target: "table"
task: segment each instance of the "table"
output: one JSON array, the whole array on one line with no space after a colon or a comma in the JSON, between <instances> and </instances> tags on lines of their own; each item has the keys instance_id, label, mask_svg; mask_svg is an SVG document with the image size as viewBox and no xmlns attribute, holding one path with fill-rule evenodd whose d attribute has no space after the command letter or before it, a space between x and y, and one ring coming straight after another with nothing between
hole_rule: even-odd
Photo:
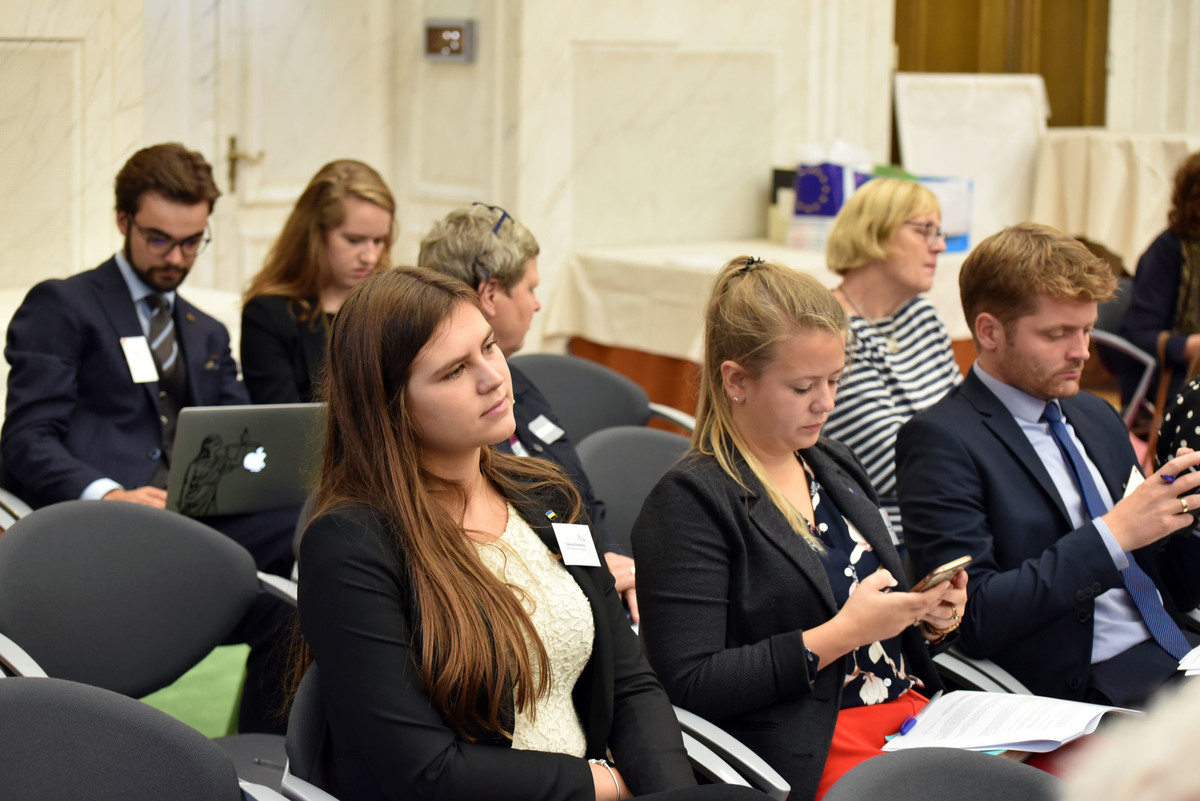
<instances>
[{"instance_id":1,"label":"table","mask_svg":"<svg viewBox=\"0 0 1200 801\"><path fill-rule=\"evenodd\" d=\"M1057 227L1069 234L1095 240L1120 256L1131 274L1140 255L1166 225L1174 174L1181 161L1190 153L1200 150L1200 134L1122 133L1099 128L1050 128L1040 144L1031 219Z\"/></svg>"},{"instance_id":2,"label":"table","mask_svg":"<svg viewBox=\"0 0 1200 801\"><path fill-rule=\"evenodd\" d=\"M571 254L547 304L544 334L547 341L580 337L599 344L699 362L702 350L703 314L716 273L727 261L742 254L777 262L810 274L832 289L840 282L840 277L826 269L823 252L789 248L763 240L743 240L670 245L594 249ZM966 254L941 254L933 288L928 295L946 323L951 339L970 339L958 297L957 276Z\"/></svg>"}]
</instances>

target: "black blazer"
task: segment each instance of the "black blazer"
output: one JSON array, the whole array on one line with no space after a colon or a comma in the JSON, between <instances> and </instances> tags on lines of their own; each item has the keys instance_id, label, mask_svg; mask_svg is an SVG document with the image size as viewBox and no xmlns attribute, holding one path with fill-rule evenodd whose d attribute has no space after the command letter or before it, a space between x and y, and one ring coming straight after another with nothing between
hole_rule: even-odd
<instances>
[{"instance_id":1,"label":"black blazer","mask_svg":"<svg viewBox=\"0 0 1200 801\"><path fill-rule=\"evenodd\" d=\"M133 301L114 258L99 267L67 278L44 281L31 289L8 326L5 355L11 366L8 378L7 411L0 440L7 486L34 507L76 498L96 479L108 477L129 488L148 485L163 454L157 382L134 384L119 339L144 335ZM249 402L230 352L227 328L177 295L173 315L183 363L188 373L188 405L223 405Z\"/></svg>"},{"instance_id":2,"label":"black blazer","mask_svg":"<svg viewBox=\"0 0 1200 801\"><path fill-rule=\"evenodd\" d=\"M345 801L386 798L509 799L524 801L595 797L590 769L584 760L558 754L510 749L508 741L482 730L475 744L458 739L431 705L415 661L412 621L417 614L437 612L418 608L405 570L388 553L395 550L382 522L371 509L359 506L327 513L312 521L301 540L299 599L301 627L321 671L321 689L329 724L330 751L320 760L332 792ZM603 758L607 749L635 794L695 785L674 713L627 622L608 569L567 566L591 605L596 628L592 656L574 689L575 706L586 733L588 758ZM559 553L546 511L566 512L567 501L558 494L526 499L509 499L551 550Z\"/></svg>"},{"instance_id":3,"label":"black blazer","mask_svg":"<svg viewBox=\"0 0 1200 801\"><path fill-rule=\"evenodd\" d=\"M954 558L971 554L966 612L959 643L969 655L995 660L1037 694L1082 700L1089 681L1095 596L1124 583L1093 523L1073 530L1066 508L1045 467L1010 412L973 372L937 404L910 420L900 431L897 448L898 487L907 545L918 572L923 573ZM1130 470L1138 463L1123 423L1111 405L1087 392L1060 401L1064 413L1116 501L1123 497ZM1168 611L1179 621L1178 609L1190 609L1200 603L1200 539L1191 535L1172 536L1135 552L1138 562L1159 588Z\"/></svg>"},{"instance_id":4,"label":"black blazer","mask_svg":"<svg viewBox=\"0 0 1200 801\"><path fill-rule=\"evenodd\" d=\"M762 485L739 457L738 466L748 490L738 486L711 457L691 453L668 471L645 501L633 530L642 634L649 658L673 702L714 721L758 753L792 785L792 798L810 799L816 791L837 719L845 671L845 659L820 670L811 689L802 633L831 619L839 611L819 555L796 534L762 489ZM906 588L904 573L864 469L844 445L825 439L802 453L830 498L863 535L885 568ZM925 641L914 627L901 634L909 671L921 677L928 693L940 687Z\"/></svg>"},{"instance_id":5,"label":"black blazer","mask_svg":"<svg viewBox=\"0 0 1200 801\"><path fill-rule=\"evenodd\" d=\"M294 403L315 401L317 378L325 357L327 336L317 298L306 299L316 311L316 320L301 322L294 318L289 298L281 296L259 296L246 303L242 313L240 347L243 378L253 403Z\"/></svg>"}]
</instances>

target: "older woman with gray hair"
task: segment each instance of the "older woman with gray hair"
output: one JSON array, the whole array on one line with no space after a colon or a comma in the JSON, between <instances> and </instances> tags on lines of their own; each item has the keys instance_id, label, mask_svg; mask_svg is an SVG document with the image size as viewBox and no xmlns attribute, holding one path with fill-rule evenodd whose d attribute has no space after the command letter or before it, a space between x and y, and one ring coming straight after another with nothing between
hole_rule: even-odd
<instances>
[{"instance_id":1,"label":"older woman with gray hair","mask_svg":"<svg viewBox=\"0 0 1200 801\"><path fill-rule=\"evenodd\" d=\"M540 249L530 230L500 207L478 203L452 211L434 226L422 241L417 264L459 278L478 293L482 312L495 333L497 344L507 359L521 349L540 304L535 292L539 283L537 260ZM561 467L583 495L597 541L616 580L616 586L635 624L639 619L635 587L635 566L633 558L618 551L604 529L605 508L603 502L596 498L573 445L546 398L520 370L509 364L513 388L516 431L509 439L496 445L498 450L520 456L533 456L547 459Z\"/></svg>"},{"instance_id":2,"label":"older woman with gray hair","mask_svg":"<svg viewBox=\"0 0 1200 801\"><path fill-rule=\"evenodd\" d=\"M869 181L852 195L837 216L826 244L827 267L843 277L834 293L850 316L850 358L838 392L837 404L824 429L826 435L847 444L862 462L892 526L895 543L903 544L902 526L896 494L895 445L898 430L911 416L935 403L962 379L947 331L933 304L919 295L932 287L938 255L946 249L937 197L916 181L878 178Z\"/></svg>"}]
</instances>

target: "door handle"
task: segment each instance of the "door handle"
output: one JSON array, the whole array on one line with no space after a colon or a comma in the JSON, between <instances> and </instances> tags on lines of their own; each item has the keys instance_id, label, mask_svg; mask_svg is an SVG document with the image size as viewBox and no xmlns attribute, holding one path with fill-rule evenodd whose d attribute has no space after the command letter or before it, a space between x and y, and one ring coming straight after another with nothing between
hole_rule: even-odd
<instances>
[{"instance_id":1,"label":"door handle","mask_svg":"<svg viewBox=\"0 0 1200 801\"><path fill-rule=\"evenodd\" d=\"M230 136L229 141L228 164L229 192L236 192L236 181L239 162L244 162L248 165L252 166L260 164L265 156L265 151L261 150L254 154L238 150L237 134Z\"/></svg>"}]
</instances>

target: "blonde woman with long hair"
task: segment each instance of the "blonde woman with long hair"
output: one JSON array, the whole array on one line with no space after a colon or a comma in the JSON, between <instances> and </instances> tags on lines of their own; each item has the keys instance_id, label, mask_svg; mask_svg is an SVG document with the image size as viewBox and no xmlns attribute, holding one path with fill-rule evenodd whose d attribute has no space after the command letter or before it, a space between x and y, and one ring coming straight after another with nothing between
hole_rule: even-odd
<instances>
[{"instance_id":1,"label":"blonde woman with long hair","mask_svg":"<svg viewBox=\"0 0 1200 801\"><path fill-rule=\"evenodd\" d=\"M740 256L720 271L707 310L699 408L690 452L666 474L646 500L633 531L644 639L650 660L673 702L715 721L762 756L792 785L792 798L820 798L843 772L880 751L884 741L940 687L929 652L959 625L966 598L966 573L923 592L908 592L902 565L864 467L844 445L821 436L846 365L847 314L833 294L811 277L780 265Z\"/></svg>"}]
</instances>

